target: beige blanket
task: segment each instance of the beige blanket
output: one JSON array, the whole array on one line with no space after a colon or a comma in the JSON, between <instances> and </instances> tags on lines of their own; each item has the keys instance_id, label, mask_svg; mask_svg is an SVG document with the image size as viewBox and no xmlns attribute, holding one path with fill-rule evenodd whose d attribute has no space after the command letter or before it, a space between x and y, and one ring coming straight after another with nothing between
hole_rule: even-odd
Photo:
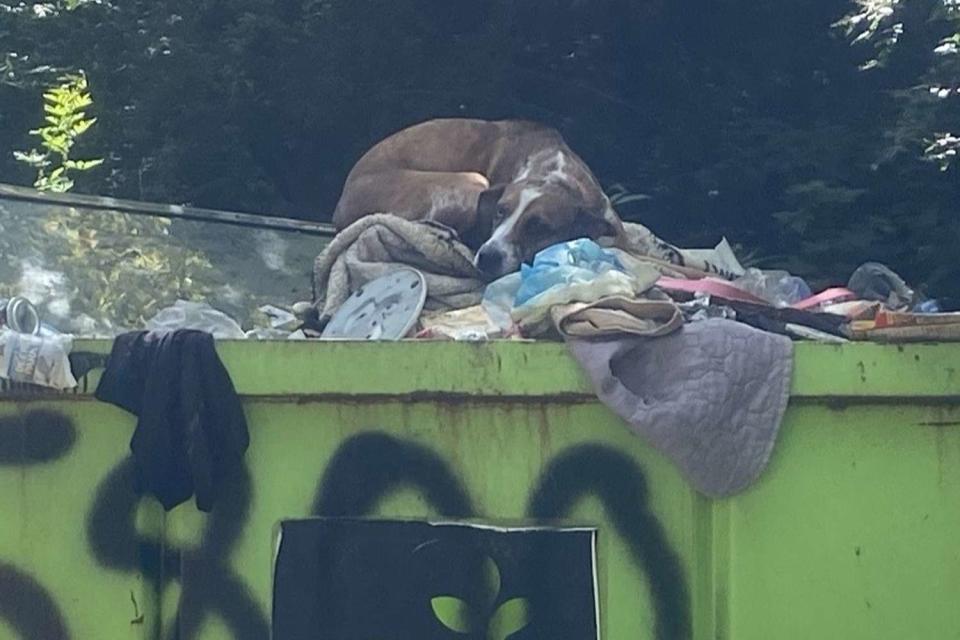
<instances>
[{"instance_id":1,"label":"beige blanket","mask_svg":"<svg viewBox=\"0 0 960 640\"><path fill-rule=\"evenodd\" d=\"M425 308L432 310L457 309L479 304L485 286L474 266L472 251L460 242L453 231L433 223L409 221L390 214L375 214L362 218L339 233L317 258L314 265L313 280L314 301L322 322L334 313L353 291L370 281L405 266L419 270L426 279L428 295Z\"/></svg>"},{"instance_id":2,"label":"beige blanket","mask_svg":"<svg viewBox=\"0 0 960 640\"><path fill-rule=\"evenodd\" d=\"M373 214L360 219L339 233L315 261L313 275L313 298L322 325L354 291L370 281L404 266L412 267L422 272L426 279L428 296L425 308L429 310L459 309L479 304L485 285L473 264L473 252L461 243L453 231L436 223L406 220L391 214ZM708 250L706 260L696 251L676 249L684 265L672 264L650 255L662 256L667 245L642 225L626 222L627 246L614 251L623 262L639 261L653 266L663 274L678 277L702 277L710 273L724 273L728 265L715 250Z\"/></svg>"}]
</instances>

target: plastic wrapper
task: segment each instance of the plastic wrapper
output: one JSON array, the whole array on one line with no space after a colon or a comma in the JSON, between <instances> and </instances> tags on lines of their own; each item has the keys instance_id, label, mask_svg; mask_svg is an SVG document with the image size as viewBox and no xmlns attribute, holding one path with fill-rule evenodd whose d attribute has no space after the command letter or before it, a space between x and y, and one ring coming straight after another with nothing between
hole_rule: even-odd
<instances>
[{"instance_id":1,"label":"plastic wrapper","mask_svg":"<svg viewBox=\"0 0 960 640\"><path fill-rule=\"evenodd\" d=\"M521 283L521 275L518 271L502 277L488 285L484 292L481 305L492 322L503 331L509 331L516 326L511 316L511 312Z\"/></svg>"},{"instance_id":2,"label":"plastic wrapper","mask_svg":"<svg viewBox=\"0 0 960 640\"><path fill-rule=\"evenodd\" d=\"M804 280L785 271L777 270L764 271L754 268L746 269L745 274L733 282L735 286L765 300L774 306L783 307L789 306L808 298L812 295L812 291Z\"/></svg>"},{"instance_id":3,"label":"plastic wrapper","mask_svg":"<svg viewBox=\"0 0 960 640\"><path fill-rule=\"evenodd\" d=\"M660 276L659 272L650 265L634 264L628 269L624 267L613 252L604 249L591 240L582 239L551 246L536 255L532 266L524 265L520 273L510 274L490 284L485 291L482 305L496 325L506 330L515 325L520 327L523 335L535 335L550 328L549 312L552 306L576 302L588 303L610 296L632 297L650 288Z\"/></svg>"},{"instance_id":4,"label":"plastic wrapper","mask_svg":"<svg viewBox=\"0 0 960 640\"><path fill-rule=\"evenodd\" d=\"M503 328L493 321L488 313L481 304L466 308L447 312L426 312L420 319L421 330L417 334L417 338L436 339L444 339L462 341L484 341L490 339L510 337L510 327Z\"/></svg>"},{"instance_id":5,"label":"plastic wrapper","mask_svg":"<svg viewBox=\"0 0 960 640\"><path fill-rule=\"evenodd\" d=\"M78 384L72 373L68 357L72 347L72 336L44 331L43 335L32 335L20 333L7 329L0 329L0 377L16 382L31 384L62 390L72 389Z\"/></svg>"},{"instance_id":6,"label":"plastic wrapper","mask_svg":"<svg viewBox=\"0 0 960 640\"><path fill-rule=\"evenodd\" d=\"M609 271L624 273L625 269L614 255L590 239L580 239L551 246L537 253L531 267L525 264L521 266L521 283L514 302L514 307L519 307L550 289L567 286L580 282L588 282Z\"/></svg>"},{"instance_id":7,"label":"plastic wrapper","mask_svg":"<svg viewBox=\"0 0 960 640\"><path fill-rule=\"evenodd\" d=\"M163 309L146 322L146 328L152 331L172 331L182 329L189 329L203 331L210 333L217 339L243 339L247 337L238 323L228 316L205 303L178 300L171 306Z\"/></svg>"}]
</instances>

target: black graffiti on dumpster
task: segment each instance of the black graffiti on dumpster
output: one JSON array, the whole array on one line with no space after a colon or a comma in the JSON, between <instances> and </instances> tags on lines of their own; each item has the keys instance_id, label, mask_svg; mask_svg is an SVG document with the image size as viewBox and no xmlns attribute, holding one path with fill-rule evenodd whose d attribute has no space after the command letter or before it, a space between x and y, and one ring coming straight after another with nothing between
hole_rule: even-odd
<instances>
[{"instance_id":1,"label":"black graffiti on dumpster","mask_svg":"<svg viewBox=\"0 0 960 640\"><path fill-rule=\"evenodd\" d=\"M62 414L48 410L34 410L21 414L0 417L0 466L27 466L51 462L67 455L72 449L77 437L76 430L71 420Z\"/></svg>"},{"instance_id":2,"label":"black graffiti on dumpster","mask_svg":"<svg viewBox=\"0 0 960 640\"><path fill-rule=\"evenodd\" d=\"M120 571L143 572L152 583L165 586L171 580L181 580L181 597L171 639L194 638L207 613L218 613L231 630L233 638L241 640L265 640L269 635L268 622L243 581L227 565L231 550L247 523L251 498L251 481L248 469L243 469L237 477L224 480L232 489L220 498L216 511L209 518L200 545L194 549L180 549L139 534L135 525L137 509L141 499L137 493L133 460L128 458L112 469L99 486L87 523L88 542L100 566ZM57 411L36 410L0 418L0 465L23 467L52 462L69 455L77 438L77 431L71 419ZM65 640L69 638L63 616L53 598L30 574L0 562L0 616L24 639Z\"/></svg>"},{"instance_id":3,"label":"black graffiti on dumpster","mask_svg":"<svg viewBox=\"0 0 960 640\"><path fill-rule=\"evenodd\" d=\"M69 636L61 613L54 600L47 591L28 574L4 562L0 562L0 618L23 639L67 640Z\"/></svg>"},{"instance_id":4,"label":"black graffiti on dumpster","mask_svg":"<svg viewBox=\"0 0 960 640\"><path fill-rule=\"evenodd\" d=\"M181 581L181 595L171 640L195 638L206 615L217 614L239 640L265 640L269 635L269 622L243 580L228 566L231 552L248 521L252 496L250 472L246 469L222 485L232 489L219 498L196 548L183 549L139 533L135 525L139 500L132 458L118 463L100 483L87 522L87 537L93 554L103 567L126 572L140 572L161 589L174 579ZM656 617L655 635L660 640L688 638L691 632L688 594L679 562L648 502L646 482L642 469L628 457L606 446L578 445L555 457L538 479L529 499L527 516L542 520L565 518L578 500L590 496L600 499L614 528L627 543L634 561L649 579ZM468 519L478 514L459 477L437 453L421 445L375 431L348 438L338 449L321 478L311 512L322 516L358 516L375 514L380 501L399 486L416 488L440 515ZM54 461L70 454L78 434L71 419L55 411L39 410L0 418L0 465L28 466ZM55 601L31 575L0 562L0 616L24 638L65 639L70 637Z\"/></svg>"},{"instance_id":5,"label":"black graffiti on dumpster","mask_svg":"<svg viewBox=\"0 0 960 640\"><path fill-rule=\"evenodd\" d=\"M679 558L670 545L660 523L650 509L646 480L642 469L629 457L606 446L587 444L572 447L552 460L539 478L529 500L527 516L539 520L555 520L567 517L578 500L589 496L598 497L617 532L628 544L633 560L648 578L656 615L655 634L657 640L682 640L691 636L689 597ZM438 455L426 447L376 431L357 435L343 443L333 457L319 485L312 513L318 516L361 516L374 514L379 501L399 486L409 486L419 490L431 506L442 516L467 518L476 516L469 497L456 475ZM549 608L551 603L538 603Z\"/></svg>"},{"instance_id":6,"label":"black graffiti on dumpster","mask_svg":"<svg viewBox=\"0 0 960 640\"><path fill-rule=\"evenodd\" d=\"M21 414L0 417L0 466L24 467L50 462L65 456L70 452L76 439L76 430L70 419L56 412L45 410L35 410ZM0 618L23 639L42 638L46 640L66 640L70 637L61 612L54 599L36 579L25 571L0 560Z\"/></svg>"},{"instance_id":7,"label":"black graffiti on dumpster","mask_svg":"<svg viewBox=\"0 0 960 640\"><path fill-rule=\"evenodd\" d=\"M576 503L584 497L593 496L600 500L613 527L626 542L634 561L649 581L656 616L655 637L659 640L683 639L691 636L689 597L679 558L670 545L658 520L650 509L645 477L639 466L628 456L603 445L588 444L572 447L551 460L530 496L527 513L530 518L541 520L561 519L569 515Z\"/></svg>"},{"instance_id":8,"label":"black graffiti on dumpster","mask_svg":"<svg viewBox=\"0 0 960 640\"><path fill-rule=\"evenodd\" d=\"M141 498L135 490L136 480L133 460L128 458L116 466L101 483L87 525L88 539L95 557L104 566L119 570L144 572L148 579L163 588L172 580L180 580L181 590L175 622L170 632L171 640L181 640L196 637L203 622L208 615L216 613L231 631L231 637L240 640L265 640L269 635L268 621L247 586L229 565L230 555L248 520L251 501L252 485L249 471L244 467L234 478L224 478L223 485L232 489L218 497L217 505L208 518L200 544L195 548L183 549L140 535L135 526L137 507Z\"/></svg>"},{"instance_id":9,"label":"black graffiti on dumpster","mask_svg":"<svg viewBox=\"0 0 960 640\"><path fill-rule=\"evenodd\" d=\"M476 515L469 496L457 477L437 454L421 445L403 441L383 433L371 432L357 435L342 443L331 460L318 487L312 511L314 515L331 517L368 515L374 513L378 502L391 491L403 485L419 489L429 504L443 516L468 518Z\"/></svg>"}]
</instances>

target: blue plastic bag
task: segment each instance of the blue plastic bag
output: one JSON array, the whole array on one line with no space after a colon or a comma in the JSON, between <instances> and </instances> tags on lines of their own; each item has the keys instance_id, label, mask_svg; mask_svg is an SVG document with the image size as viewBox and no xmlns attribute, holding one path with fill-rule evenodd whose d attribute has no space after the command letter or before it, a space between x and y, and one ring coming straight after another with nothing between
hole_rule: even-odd
<instances>
[{"instance_id":1,"label":"blue plastic bag","mask_svg":"<svg viewBox=\"0 0 960 640\"><path fill-rule=\"evenodd\" d=\"M624 267L614 254L605 250L592 240L585 238L550 246L536 254L532 267L525 264L521 265L521 282L514 301L514 307L520 306L532 298L556 286L568 284L576 280L589 280L607 271L614 270L625 272Z\"/></svg>"}]
</instances>

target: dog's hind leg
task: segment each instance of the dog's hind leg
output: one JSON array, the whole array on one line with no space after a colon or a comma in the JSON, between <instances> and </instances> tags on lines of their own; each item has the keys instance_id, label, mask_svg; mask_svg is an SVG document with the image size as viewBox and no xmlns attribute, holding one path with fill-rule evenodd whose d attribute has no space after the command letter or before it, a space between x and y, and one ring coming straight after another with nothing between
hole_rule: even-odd
<instances>
[{"instance_id":1,"label":"dog's hind leg","mask_svg":"<svg viewBox=\"0 0 960 640\"><path fill-rule=\"evenodd\" d=\"M354 177L346 184L334 217L334 223L339 228L343 228L363 216L373 213L390 213L411 220L433 220L453 229L464 239L476 234L478 225L477 206L480 194L489 186L487 179L480 174L471 172L429 172L405 170L394 170Z\"/></svg>"},{"instance_id":2,"label":"dog's hind leg","mask_svg":"<svg viewBox=\"0 0 960 640\"><path fill-rule=\"evenodd\" d=\"M342 228L364 216L373 213L390 213L411 220L436 220L461 232L471 225L476 212L477 200L488 185L487 179L478 173L461 173L405 170L401 169L368 174L352 177L345 186L333 218L334 224Z\"/></svg>"}]
</instances>

